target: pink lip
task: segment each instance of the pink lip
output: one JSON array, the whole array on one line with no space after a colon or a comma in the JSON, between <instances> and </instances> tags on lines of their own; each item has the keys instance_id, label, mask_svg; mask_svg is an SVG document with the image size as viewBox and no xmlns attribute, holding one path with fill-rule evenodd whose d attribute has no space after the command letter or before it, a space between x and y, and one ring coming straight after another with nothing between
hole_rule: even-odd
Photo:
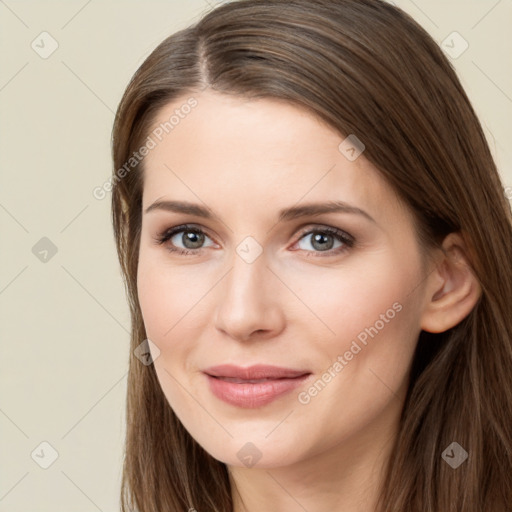
<instances>
[{"instance_id":1,"label":"pink lip","mask_svg":"<svg viewBox=\"0 0 512 512\"><path fill-rule=\"evenodd\" d=\"M267 404L296 388L309 376L310 372L266 365L257 365L246 368L229 365L220 365L204 370L212 393L220 399L232 405L247 408L256 408ZM250 382L255 380L259 382Z\"/></svg>"}]
</instances>

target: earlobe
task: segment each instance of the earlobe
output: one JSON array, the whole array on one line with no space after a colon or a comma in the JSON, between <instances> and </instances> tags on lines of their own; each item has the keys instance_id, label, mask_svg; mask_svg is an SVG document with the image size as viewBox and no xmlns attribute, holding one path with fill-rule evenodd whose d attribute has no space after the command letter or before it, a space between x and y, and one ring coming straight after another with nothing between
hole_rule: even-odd
<instances>
[{"instance_id":1,"label":"earlobe","mask_svg":"<svg viewBox=\"0 0 512 512\"><path fill-rule=\"evenodd\" d=\"M473 272L468 254L469 252L462 236L458 233L450 233L443 242L441 255L434 271L430 273L426 289L425 304L421 321L421 329L429 332L436 333L444 332L457 325L469 314L476 304L481 294L481 288L478 280Z\"/></svg>"}]
</instances>

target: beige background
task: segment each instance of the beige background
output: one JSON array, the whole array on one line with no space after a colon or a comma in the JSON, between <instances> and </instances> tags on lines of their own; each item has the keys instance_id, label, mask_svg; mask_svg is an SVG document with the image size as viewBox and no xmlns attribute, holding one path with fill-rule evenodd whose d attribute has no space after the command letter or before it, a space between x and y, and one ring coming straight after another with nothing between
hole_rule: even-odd
<instances>
[{"instance_id":1,"label":"beige background","mask_svg":"<svg viewBox=\"0 0 512 512\"><path fill-rule=\"evenodd\" d=\"M129 318L110 225L110 196L98 201L91 192L110 178L110 137L114 112L131 75L155 46L168 35L194 21L217 3L212 0L120 1L0 1L0 119L1 125L0 154L2 185L0 189L0 224L2 231L0 271L0 330L2 338L0 358L0 512L118 511L127 366ZM396 2L428 30L440 45L455 30L470 44L466 52L452 60L484 126L506 186L512 186L512 71L511 0L467 0L449 1L403 0ZM39 52L51 50L52 39L39 35L46 30L58 44L57 50L45 59L31 47L32 41ZM463 42L450 36L446 42L460 52ZM46 236L58 251L53 256L47 241L38 242ZM51 463L54 449L59 456L46 470L39 466Z\"/></svg>"}]
</instances>

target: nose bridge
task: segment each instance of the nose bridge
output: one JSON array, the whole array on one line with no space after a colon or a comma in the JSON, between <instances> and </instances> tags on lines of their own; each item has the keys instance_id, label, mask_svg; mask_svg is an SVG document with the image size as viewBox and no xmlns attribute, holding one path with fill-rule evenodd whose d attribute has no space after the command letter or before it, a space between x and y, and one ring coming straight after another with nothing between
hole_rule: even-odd
<instances>
[{"instance_id":1,"label":"nose bridge","mask_svg":"<svg viewBox=\"0 0 512 512\"><path fill-rule=\"evenodd\" d=\"M255 241L244 240L236 249L230 262L231 269L225 277L220 293L221 295L217 308L216 321L217 327L235 338L244 339L248 337L255 331L274 331L280 327L282 317L277 299L275 278L267 267L267 261L260 245L256 246Z\"/></svg>"},{"instance_id":2,"label":"nose bridge","mask_svg":"<svg viewBox=\"0 0 512 512\"><path fill-rule=\"evenodd\" d=\"M269 299L264 297L268 291L268 275L270 272L267 267L267 262L263 253L258 254L254 253L256 248L249 246L244 242L236 248L231 261L231 270L226 278L224 293L224 297L226 301L235 301L231 306L250 304L252 308L260 307Z\"/></svg>"}]
</instances>

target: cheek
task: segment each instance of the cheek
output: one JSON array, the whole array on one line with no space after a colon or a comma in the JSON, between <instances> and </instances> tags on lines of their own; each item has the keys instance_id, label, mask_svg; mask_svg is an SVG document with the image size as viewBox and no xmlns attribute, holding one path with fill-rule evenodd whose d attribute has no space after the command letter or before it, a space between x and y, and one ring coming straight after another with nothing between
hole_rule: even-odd
<instances>
[{"instance_id":1,"label":"cheek","mask_svg":"<svg viewBox=\"0 0 512 512\"><path fill-rule=\"evenodd\" d=\"M158 271L158 267L152 265L143 256L139 262L137 279L138 297L145 327L148 338L157 340L163 337L168 329L172 326L169 312L174 310L175 294L166 293L170 284L165 274Z\"/></svg>"},{"instance_id":2,"label":"cheek","mask_svg":"<svg viewBox=\"0 0 512 512\"><path fill-rule=\"evenodd\" d=\"M343 284L344 295L340 295L338 286L319 296L317 305L324 321L335 332L323 341L319 340L315 350L318 357L316 368L317 379L301 390L297 398L299 406L295 420L307 431L306 424L313 431L318 424L322 423L322 442L315 450L325 449L366 429L398 410L403 399L407 383L407 377L419 333L417 322L419 304L411 293L413 276L405 273L401 275L389 273L367 274L365 278L353 282L357 287L349 288L347 279ZM306 443L305 436L316 437L316 433L304 435L301 441ZM328 297L335 297L335 291L339 298L332 302Z\"/></svg>"},{"instance_id":3,"label":"cheek","mask_svg":"<svg viewBox=\"0 0 512 512\"><path fill-rule=\"evenodd\" d=\"M364 298L356 295L350 305L350 309L346 314L338 316L337 331L341 333L346 330L348 335L340 334L340 343L330 346L329 361L339 361L340 355L343 368L331 391L345 401L347 414L355 423L364 424L389 406L397 405L403 399L407 384L409 371L420 330L418 325L419 309L419 302L411 291L414 278L404 273L381 276L379 281L374 281L372 296Z\"/></svg>"},{"instance_id":4,"label":"cheek","mask_svg":"<svg viewBox=\"0 0 512 512\"><path fill-rule=\"evenodd\" d=\"M197 329L201 329L198 319L201 303L200 299L207 292L204 278L200 280L195 272L191 272L191 267L185 268L169 267L160 255L141 250L137 277L138 297L147 337L157 346L160 352L154 362L155 370L163 392L175 411L180 413L180 418L187 407L188 394L184 393L179 383L184 382L183 369L189 364L190 352L193 348L191 341ZM201 289L198 288L201 281Z\"/></svg>"},{"instance_id":5,"label":"cheek","mask_svg":"<svg viewBox=\"0 0 512 512\"><path fill-rule=\"evenodd\" d=\"M362 401L368 411L375 409L379 399L384 403L402 386L411 363L419 332L420 303L416 291L421 278L421 270L417 253L411 250L408 256L398 257L390 253L377 255L347 269L341 269L336 273L330 269L319 272L318 268L299 274L295 272L294 279L308 308L319 317L322 324L311 316L314 325L320 326L323 334L317 337L316 351L320 357L316 371L322 376L318 388L324 396L340 393L351 398L352 405L347 408L360 411ZM323 383L331 391L324 392ZM310 336L313 340L313 329Z\"/></svg>"},{"instance_id":6,"label":"cheek","mask_svg":"<svg viewBox=\"0 0 512 512\"><path fill-rule=\"evenodd\" d=\"M163 261L161 256L151 258L151 254L146 254L141 250L137 279L138 295L145 327L149 338L161 339L165 343L173 337L173 333L195 323L200 316L201 309L204 305L202 300L211 287L205 273L195 270L190 266L179 267L175 266L171 267Z\"/></svg>"},{"instance_id":7,"label":"cheek","mask_svg":"<svg viewBox=\"0 0 512 512\"><path fill-rule=\"evenodd\" d=\"M400 317L406 316L399 310L410 300L415 280L419 279L418 269L415 264L415 258L412 254L407 266L396 263L402 258L395 258L393 254L374 253L367 257L348 261L346 266L337 268L325 268L305 265L300 271L296 268L279 269L284 282L288 283L303 304L299 304L295 298L290 295L290 302L302 307L301 316L296 318L300 322L304 322L305 304L310 312L306 311L311 325L315 324L325 341L332 340L332 344L342 346L346 340L351 340L361 334L360 339L364 341L366 329L377 324L378 331L389 330L388 325L400 322Z\"/></svg>"}]
</instances>

